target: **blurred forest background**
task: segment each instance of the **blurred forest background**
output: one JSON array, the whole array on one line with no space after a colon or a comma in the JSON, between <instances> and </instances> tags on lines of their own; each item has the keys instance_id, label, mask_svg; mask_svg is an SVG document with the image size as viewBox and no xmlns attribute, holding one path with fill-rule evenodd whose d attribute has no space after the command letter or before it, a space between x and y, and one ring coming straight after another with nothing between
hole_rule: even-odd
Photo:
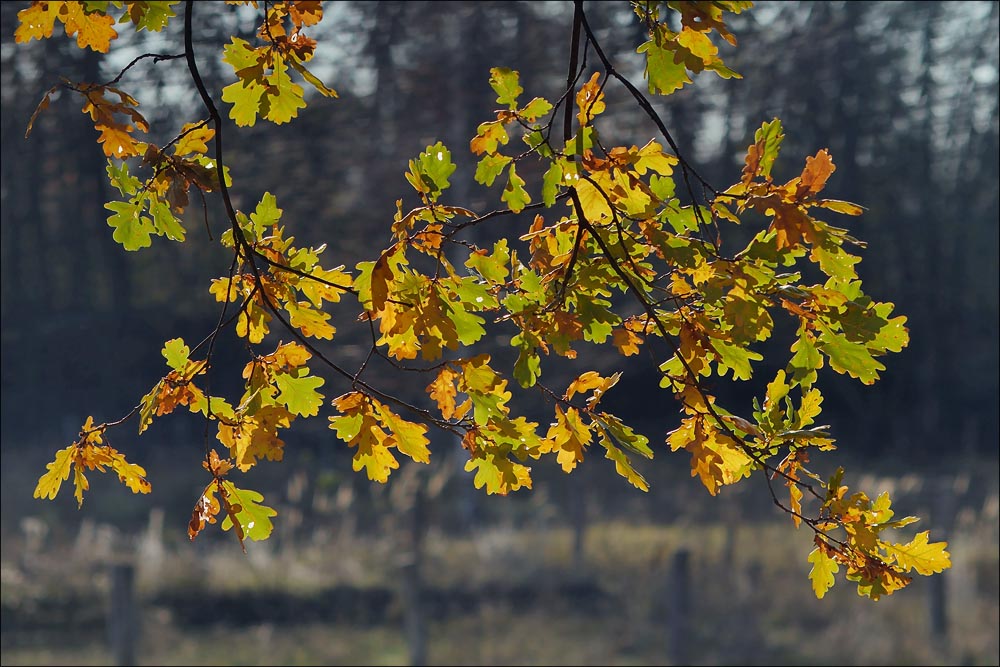
<instances>
[{"instance_id":1,"label":"blurred forest background","mask_svg":"<svg viewBox=\"0 0 1000 667\"><path fill-rule=\"evenodd\" d=\"M139 52L180 52L180 17L163 34L123 34L121 53L103 58L62 37L14 47L15 14L27 3L0 2L2 77L2 266L2 522L2 630L3 664L80 664L112 661L103 632L115 563L135 562L139 661L157 664L395 664L416 661L505 664L790 663L998 663L998 207L1000 147L998 2L762 2L730 23L740 45L721 54L743 80L702 77L680 92L653 103L681 146L716 187L736 181L755 127L777 115L786 129L776 178L788 178L818 149L828 147L837 166L827 191L868 208L863 218L836 221L870 244L858 269L869 293L907 315L911 342L873 387L821 373L825 417L841 447L818 466L846 465L857 489L895 491L899 513L922 515L933 537L952 541L953 571L876 604L860 600L842 580L824 602L815 601L806 579L809 536L785 524L758 479L711 499L688 474L686 457L661 449L644 471L653 489L641 495L596 455L570 478L553 469L537 471L535 490L497 499L473 490L457 442L437 441L429 470L404 469L385 487L375 487L350 470L350 452L316 419L288 433L285 463L260 466L252 482L280 512L275 537L242 556L232 534L206 535L189 544L184 528L202 484L203 424L184 415L159 421L139 440L128 426L110 434L116 447L147 468L153 495L135 498L113 480L96 479L81 513L65 491L55 503L31 500L32 488L55 450L72 441L88 413L105 422L125 414L163 373L162 342L179 335L196 342L213 329L218 314L207 283L228 270L226 252L208 239L198 204L191 208L184 246L160 239L141 253L126 253L112 240L103 203L111 197L102 153L78 100L63 93L39 119L29 140L22 137L29 117L45 90L60 79L107 81ZM313 71L340 92L339 100L314 99L288 127L264 123L226 135L238 207L251 208L265 189L274 193L290 231L309 246L328 242L327 263L352 265L385 247L396 198L414 203L403 175L407 160L441 139L459 166L448 201L491 210L500 196L475 185L468 141L495 106L487 71L495 65L519 69L526 93L556 99L565 82L572 2L328 2ZM123 79L163 141L202 112L182 62L144 63ZM626 376L614 392L616 412L656 442L676 425L675 409L651 372L595 348L582 352L589 367L622 368ZM230 35L252 38L256 14L217 3L197 3L195 38L203 74L215 96L233 77L219 57ZM626 3L592 2L587 15L622 72L639 82L642 64L634 49L647 38ZM601 133L612 142L644 143L656 133L631 100L613 91ZM345 323L327 349L351 368L367 349L367 327ZM233 338L217 351L215 365L237 377L246 354ZM769 376L765 366L756 381L731 389L729 404L747 406ZM216 237L225 225L217 200L209 198L208 219ZM382 386L406 392L405 381L387 374Z\"/></svg>"}]
</instances>

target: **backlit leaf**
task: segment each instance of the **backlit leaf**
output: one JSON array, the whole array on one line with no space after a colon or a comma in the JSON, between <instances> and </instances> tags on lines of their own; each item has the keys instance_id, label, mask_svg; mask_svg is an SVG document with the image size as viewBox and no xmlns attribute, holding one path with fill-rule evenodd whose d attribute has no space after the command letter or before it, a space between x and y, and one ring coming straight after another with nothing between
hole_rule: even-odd
<instances>
[{"instance_id":1,"label":"backlit leaf","mask_svg":"<svg viewBox=\"0 0 1000 667\"><path fill-rule=\"evenodd\" d=\"M73 455L76 449L76 445L72 445L64 449L58 451L54 460L46 465L47 471L38 481L32 497L36 498L55 499L63 481L68 478L73 466Z\"/></svg>"},{"instance_id":2,"label":"backlit leaf","mask_svg":"<svg viewBox=\"0 0 1000 667\"><path fill-rule=\"evenodd\" d=\"M228 514L221 524L221 529L226 530L238 526L237 533L240 537L241 545L244 538L248 538L255 541L265 540L270 536L273 526L270 518L277 515L277 511L267 506L260 504L263 499L263 495L255 491L246 489L239 489L232 482L222 481L220 490Z\"/></svg>"},{"instance_id":3,"label":"backlit leaf","mask_svg":"<svg viewBox=\"0 0 1000 667\"><path fill-rule=\"evenodd\" d=\"M182 338L177 338L166 342L162 351L162 353L166 360L168 366L175 370L180 371L186 367L188 362L190 351L189 347L185 344Z\"/></svg>"},{"instance_id":4,"label":"backlit leaf","mask_svg":"<svg viewBox=\"0 0 1000 667\"><path fill-rule=\"evenodd\" d=\"M645 73L650 93L668 95L683 87L684 85L692 82L683 63L674 62L674 52L658 45L653 39L638 47L637 52L646 54L646 64Z\"/></svg>"},{"instance_id":5,"label":"backlit leaf","mask_svg":"<svg viewBox=\"0 0 1000 667\"><path fill-rule=\"evenodd\" d=\"M308 369L300 368L292 373L275 374L274 380L280 392L277 400L286 406L291 413L303 416L313 416L317 415L324 396L315 390L324 384L323 378L308 375Z\"/></svg>"},{"instance_id":6,"label":"backlit leaf","mask_svg":"<svg viewBox=\"0 0 1000 667\"><path fill-rule=\"evenodd\" d=\"M839 567L835 560L826 554L824 550L817 546L812 551L809 555L807 561L813 564L809 574L809 578L812 583L812 587L817 598L822 599L826 593L834 584L834 575L839 571Z\"/></svg>"},{"instance_id":7,"label":"backlit leaf","mask_svg":"<svg viewBox=\"0 0 1000 667\"><path fill-rule=\"evenodd\" d=\"M112 201L105 204L105 208L115 213L107 219L108 225L114 229L113 238L127 251L136 251L151 245L151 236L156 230L151 220L141 214L142 209L141 203L123 202Z\"/></svg>"},{"instance_id":8,"label":"backlit leaf","mask_svg":"<svg viewBox=\"0 0 1000 667\"><path fill-rule=\"evenodd\" d=\"M884 546L886 552L894 556L898 564L905 571L915 570L918 574L927 575L941 572L951 567L950 554L946 551L948 544L944 542L929 543L929 530L917 533L912 541L906 544L888 544Z\"/></svg>"},{"instance_id":9,"label":"backlit leaf","mask_svg":"<svg viewBox=\"0 0 1000 667\"><path fill-rule=\"evenodd\" d=\"M490 71L490 85L498 96L496 101L500 104L506 105L512 110L517 109L517 98L524 91L519 84L519 73L508 68L492 68Z\"/></svg>"},{"instance_id":10,"label":"backlit leaf","mask_svg":"<svg viewBox=\"0 0 1000 667\"><path fill-rule=\"evenodd\" d=\"M515 164L510 165L507 185L504 190L501 198L510 208L515 213L520 212L532 200L524 188L525 182L516 172Z\"/></svg>"}]
</instances>

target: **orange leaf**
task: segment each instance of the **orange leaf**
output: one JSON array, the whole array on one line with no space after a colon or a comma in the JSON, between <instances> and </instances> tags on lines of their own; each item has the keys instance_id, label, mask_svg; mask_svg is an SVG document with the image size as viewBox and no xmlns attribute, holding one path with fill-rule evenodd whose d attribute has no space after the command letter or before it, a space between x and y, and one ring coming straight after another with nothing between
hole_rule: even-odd
<instances>
[{"instance_id":1,"label":"orange leaf","mask_svg":"<svg viewBox=\"0 0 1000 667\"><path fill-rule=\"evenodd\" d=\"M600 76L600 72L594 72L591 78L581 89L576 96L576 100L579 111L577 114L577 119L581 126L588 125L593 118L605 110L604 94L599 83Z\"/></svg>"},{"instance_id":2,"label":"orange leaf","mask_svg":"<svg viewBox=\"0 0 1000 667\"><path fill-rule=\"evenodd\" d=\"M835 171L835 166L827 150L822 148L814 157L806 157L806 166L801 175L797 193L798 199L801 200L809 196L814 195L822 190L831 174Z\"/></svg>"},{"instance_id":3,"label":"orange leaf","mask_svg":"<svg viewBox=\"0 0 1000 667\"><path fill-rule=\"evenodd\" d=\"M627 329L615 329L613 333L612 343L623 356L632 356L639 353L639 347L643 342L643 338L637 334Z\"/></svg>"},{"instance_id":4,"label":"orange leaf","mask_svg":"<svg viewBox=\"0 0 1000 667\"><path fill-rule=\"evenodd\" d=\"M437 403L443 418L449 419L455 414L456 404L455 399L457 392L455 385L455 381L459 375L457 372L446 366L442 368L433 382L427 386L427 392Z\"/></svg>"},{"instance_id":5,"label":"orange leaf","mask_svg":"<svg viewBox=\"0 0 1000 667\"><path fill-rule=\"evenodd\" d=\"M33 39L43 39L51 37L55 20L62 2L32 2L31 6L18 12L19 25L14 34L16 43L25 43Z\"/></svg>"},{"instance_id":6,"label":"orange leaf","mask_svg":"<svg viewBox=\"0 0 1000 667\"><path fill-rule=\"evenodd\" d=\"M206 487L196 503L188 527L189 540L194 540L197 535L204 529L206 523L216 523L216 518L221 508L218 500L215 496L217 482L214 481Z\"/></svg>"},{"instance_id":7,"label":"orange leaf","mask_svg":"<svg viewBox=\"0 0 1000 667\"><path fill-rule=\"evenodd\" d=\"M116 39L118 35L112 26L115 22L114 18L99 12L85 13L82 2L65 2L60 18L65 24L65 29L68 36L77 35L77 43L80 49L88 47L97 52L105 53L109 52L111 40Z\"/></svg>"}]
</instances>

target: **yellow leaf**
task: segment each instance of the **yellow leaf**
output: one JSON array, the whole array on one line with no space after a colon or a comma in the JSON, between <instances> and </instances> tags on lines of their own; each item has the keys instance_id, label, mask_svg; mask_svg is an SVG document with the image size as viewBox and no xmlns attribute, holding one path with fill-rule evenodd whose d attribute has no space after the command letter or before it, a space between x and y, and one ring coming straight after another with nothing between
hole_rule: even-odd
<instances>
[{"instance_id":1,"label":"yellow leaf","mask_svg":"<svg viewBox=\"0 0 1000 667\"><path fill-rule=\"evenodd\" d=\"M34 491L33 498L41 498L54 499L57 495L63 481L68 479L73 462L73 453L76 448L75 444L57 452L55 459L46 466L48 472L41 476Z\"/></svg>"},{"instance_id":2,"label":"yellow leaf","mask_svg":"<svg viewBox=\"0 0 1000 667\"><path fill-rule=\"evenodd\" d=\"M381 483L386 483L391 470L398 469L399 464L388 448L382 445L380 440L370 432L357 439L355 443L358 448L353 458L352 466L354 471L358 472L365 468L369 480ZM385 434L379 428L378 432L384 440Z\"/></svg>"},{"instance_id":3,"label":"yellow leaf","mask_svg":"<svg viewBox=\"0 0 1000 667\"><path fill-rule=\"evenodd\" d=\"M593 390L593 395L587 399L587 405L588 409L592 409L599 401L605 392L616 384L621 376L620 372L606 378L593 371L587 371L571 382L567 389L565 396L566 400L570 400L577 393L582 393Z\"/></svg>"},{"instance_id":4,"label":"yellow leaf","mask_svg":"<svg viewBox=\"0 0 1000 667\"><path fill-rule=\"evenodd\" d=\"M609 174L604 171L591 173L590 180L580 179L573 184L577 191L581 205L584 218L589 222L593 224L608 222L612 220L613 214L606 195L615 185ZM574 215L578 214L571 200L567 203L573 211ZM567 254L566 258L567 262L569 258Z\"/></svg>"},{"instance_id":5,"label":"yellow leaf","mask_svg":"<svg viewBox=\"0 0 1000 667\"><path fill-rule=\"evenodd\" d=\"M650 140L645 146L638 150L637 159L634 165L635 170L638 174L643 175L650 169L662 175L666 176L672 174L674 165L679 162L674 156L664 153L660 144L654 140Z\"/></svg>"},{"instance_id":6,"label":"yellow leaf","mask_svg":"<svg viewBox=\"0 0 1000 667\"><path fill-rule=\"evenodd\" d=\"M343 266L329 270L318 268L311 271L310 275L326 282L305 278L298 281L297 287L308 300L316 307L321 307L324 300L334 303L339 302L343 293L352 287L352 278L349 274L341 270Z\"/></svg>"},{"instance_id":7,"label":"yellow leaf","mask_svg":"<svg viewBox=\"0 0 1000 667\"><path fill-rule=\"evenodd\" d=\"M98 125L94 127L100 131L98 142L102 144L103 152L109 157L124 158L139 155L139 145L129 132L133 129L131 125Z\"/></svg>"},{"instance_id":8,"label":"yellow leaf","mask_svg":"<svg viewBox=\"0 0 1000 667\"><path fill-rule=\"evenodd\" d=\"M65 11L59 17L65 24L66 35L71 36L77 33L77 43L80 49L88 47L97 52L108 53L110 46L110 41L117 38L118 34L113 27L115 21L113 17L97 12L85 14L82 2L63 2Z\"/></svg>"},{"instance_id":9,"label":"yellow leaf","mask_svg":"<svg viewBox=\"0 0 1000 667\"><path fill-rule=\"evenodd\" d=\"M270 357L270 361L275 365L275 369L284 372L303 366L313 355L306 348L296 342L280 345Z\"/></svg>"},{"instance_id":10,"label":"yellow leaf","mask_svg":"<svg viewBox=\"0 0 1000 667\"><path fill-rule=\"evenodd\" d=\"M215 130L202 123L186 123L181 130L181 137L175 145L175 155L181 156L193 153L199 153L204 154L208 152L207 142L214 138Z\"/></svg>"},{"instance_id":11,"label":"yellow leaf","mask_svg":"<svg viewBox=\"0 0 1000 667\"><path fill-rule=\"evenodd\" d=\"M84 490L85 491L89 489L89 483L86 477L83 473L84 467L78 457L75 461L74 472L74 480L75 490L74 495L78 501L78 507L82 507Z\"/></svg>"},{"instance_id":12,"label":"yellow leaf","mask_svg":"<svg viewBox=\"0 0 1000 667\"><path fill-rule=\"evenodd\" d=\"M591 441L591 433L588 426L581 422L578 411L574 408L570 408L564 413L560 406L556 404L556 423L551 424L545 440L542 444L542 452L547 453L556 453L558 462L565 472L569 473L576 467L577 463L583 460L583 450Z\"/></svg>"},{"instance_id":13,"label":"yellow leaf","mask_svg":"<svg viewBox=\"0 0 1000 667\"><path fill-rule=\"evenodd\" d=\"M809 574L809 578L812 583L812 587L818 599L822 599L826 593L833 585L835 580L834 575L839 571L839 567L835 560L829 556L818 546L809 554L807 561L813 564Z\"/></svg>"},{"instance_id":14,"label":"yellow leaf","mask_svg":"<svg viewBox=\"0 0 1000 667\"><path fill-rule=\"evenodd\" d=\"M797 414L800 428L812 424L821 411L821 406L823 399L822 395L818 389L813 388L803 394L801 404Z\"/></svg>"},{"instance_id":15,"label":"yellow leaf","mask_svg":"<svg viewBox=\"0 0 1000 667\"><path fill-rule=\"evenodd\" d=\"M914 570L921 575L929 575L940 572L951 567L950 554L946 551L947 542L928 543L929 531L924 531L917 534L912 541L906 544L884 544L885 550L890 554L895 556L896 562L904 571Z\"/></svg>"},{"instance_id":16,"label":"yellow leaf","mask_svg":"<svg viewBox=\"0 0 1000 667\"><path fill-rule=\"evenodd\" d=\"M16 43L24 43L34 39L43 39L51 37L55 20L63 2L32 2L31 6L18 12L17 16L19 23L14 35Z\"/></svg>"},{"instance_id":17,"label":"yellow leaf","mask_svg":"<svg viewBox=\"0 0 1000 667\"><path fill-rule=\"evenodd\" d=\"M796 529L801 525L801 518L800 516L802 511L801 501L803 497L803 492L795 482L788 481L788 485L790 497L790 509L796 513L791 516Z\"/></svg>"},{"instance_id":18,"label":"yellow leaf","mask_svg":"<svg viewBox=\"0 0 1000 667\"><path fill-rule=\"evenodd\" d=\"M222 302L226 301L233 302L242 296L244 296L247 291L243 284L242 276L238 275L234 275L232 281L228 278L213 279L209 291L216 299L216 301Z\"/></svg>"},{"instance_id":19,"label":"yellow leaf","mask_svg":"<svg viewBox=\"0 0 1000 667\"><path fill-rule=\"evenodd\" d=\"M676 38L678 43L695 56L701 59L706 66L717 60L718 49L704 32L685 26Z\"/></svg>"},{"instance_id":20,"label":"yellow leaf","mask_svg":"<svg viewBox=\"0 0 1000 667\"><path fill-rule=\"evenodd\" d=\"M484 455L473 457L466 464L464 469L468 472L475 471L474 484L477 489L485 487L487 494L505 495L511 491L515 491L521 488L531 488L532 484L529 467L514 462L505 457L488 453Z\"/></svg>"},{"instance_id":21,"label":"yellow leaf","mask_svg":"<svg viewBox=\"0 0 1000 667\"><path fill-rule=\"evenodd\" d=\"M429 463L430 451L428 447L429 440L426 436L427 427L407 421L395 414L386 406L378 403L377 408L383 424L389 430L390 434L386 441L386 447L394 445L401 452L415 461L422 463Z\"/></svg>"},{"instance_id":22,"label":"yellow leaf","mask_svg":"<svg viewBox=\"0 0 1000 667\"><path fill-rule=\"evenodd\" d=\"M329 323L330 314L318 309L313 308L308 301L295 302L289 300L284 304L289 316L289 323L300 330L303 335L332 341L337 329Z\"/></svg>"},{"instance_id":23,"label":"yellow leaf","mask_svg":"<svg viewBox=\"0 0 1000 667\"><path fill-rule=\"evenodd\" d=\"M111 460L110 463L111 467L118 475L121 482L125 484L134 493L148 494L151 490L151 486L145 477L146 472L143 467L136 464L131 464L126 461L124 455L109 447L107 449L106 453Z\"/></svg>"},{"instance_id":24,"label":"yellow leaf","mask_svg":"<svg viewBox=\"0 0 1000 667\"><path fill-rule=\"evenodd\" d=\"M333 400L332 405L344 414L342 416L329 418L330 428L337 432L337 437L347 442L348 446L357 448L353 458L353 470L358 471L365 469L369 480L381 483L386 482L391 471L398 468L399 464L389 449L395 442L389 440L389 435L382 429L376 416L377 411L388 410L376 401L360 392L350 392ZM406 444L417 451L417 439Z\"/></svg>"}]
</instances>

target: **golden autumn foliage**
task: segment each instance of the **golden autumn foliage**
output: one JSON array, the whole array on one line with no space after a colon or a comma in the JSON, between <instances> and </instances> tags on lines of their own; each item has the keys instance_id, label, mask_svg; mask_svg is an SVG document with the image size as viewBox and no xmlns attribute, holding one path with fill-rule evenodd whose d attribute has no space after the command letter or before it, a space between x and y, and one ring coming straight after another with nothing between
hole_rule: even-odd
<instances>
[{"instance_id":1,"label":"golden autumn foliage","mask_svg":"<svg viewBox=\"0 0 1000 667\"><path fill-rule=\"evenodd\" d=\"M221 309L218 327L192 349L179 338L164 343L168 370L123 420L95 425L89 418L76 442L56 453L34 494L52 500L72 473L78 503L89 486L84 471L112 469L134 493L150 492L143 469L103 442L108 430L137 415L138 432L182 406L210 422L220 448L206 447L204 470L212 477L194 505L188 529L191 540L216 521L243 541L267 539L275 513L257 492L237 487L231 478L284 455L283 432L297 420L326 415L331 436L353 450L353 468L378 484L388 481L402 456L420 464L432 460L431 427L459 438L477 489L501 495L533 486L532 464L546 458L569 474L596 451L614 464L615 471L642 492L651 485L634 463L664 450L687 453L691 470L711 495L753 476L767 478L767 489L795 526L813 531L810 581L821 598L841 572L872 600L907 586L911 573L930 575L951 566L945 542L931 542L926 530L904 543L886 536L916 519L894 519L890 498L849 491L840 472L825 480L808 470L810 456L835 449L830 426L816 424L821 412L820 371L827 368L871 385L885 368L880 359L908 344L906 318L864 292L855 267L864 244L826 216L863 214L862 207L824 194L836 164L826 148L807 158L785 184L773 179L785 129L777 118L760 125L732 186L719 190L697 173L647 99L607 58L578 1L573 33L596 53L596 66L570 57L570 86L543 96L525 97L519 72L500 66L488 72L499 109L480 123L467 148L478 160L473 177L502 207L484 214L449 199L455 165L450 148L435 141L408 163L405 177L414 192L399 198L382 246L351 268L320 263L326 248L297 245L275 197L265 191L247 213L234 208L221 135L232 130L198 72L190 28L199 4L186 2L184 53L153 60L183 58L204 106L162 147L142 140L150 128L137 99L124 90L128 67L111 83L64 83L80 96L108 161L107 177L119 196L106 204L113 239L129 252L151 246L154 236L187 243L184 213L192 193L219 192L229 227L218 241L233 255L230 269L207 287ZM309 30L324 18L321 2L254 2L261 23L252 41L233 37L220 54L235 79L220 91L236 127L293 122L307 102L299 78L329 99L338 95L306 68L317 50ZM726 16L749 9L750 2L632 2L649 40L640 45L648 94L670 95L707 70L727 79L740 76L723 64L715 39L737 45ZM121 29L162 31L180 2L35 2L18 14L17 43L52 37L57 22L82 47L107 54ZM679 407L678 426L657 441L635 431L600 403L632 364L652 363L660 375L665 405ZM360 369L343 369L317 342L339 342L332 311L346 308L371 329L371 353L419 379L425 395L416 401L384 392ZM711 393L709 380L749 381L754 378L780 317L794 330L786 362L751 406L729 410ZM231 325L249 350L240 397L210 396L198 384L211 366L217 335ZM621 85L658 132L621 147L602 142L607 87ZM576 376L562 392L544 385L543 376L588 346L618 351L624 370L605 376L592 369ZM476 247L466 232L503 215L509 231L489 248ZM552 419L546 426L515 412L514 394L535 396ZM735 253L721 246L727 224L749 226L753 237ZM502 336L518 356L510 369L495 361L484 342ZM31 121L49 105L55 88L46 93Z\"/></svg>"}]
</instances>

